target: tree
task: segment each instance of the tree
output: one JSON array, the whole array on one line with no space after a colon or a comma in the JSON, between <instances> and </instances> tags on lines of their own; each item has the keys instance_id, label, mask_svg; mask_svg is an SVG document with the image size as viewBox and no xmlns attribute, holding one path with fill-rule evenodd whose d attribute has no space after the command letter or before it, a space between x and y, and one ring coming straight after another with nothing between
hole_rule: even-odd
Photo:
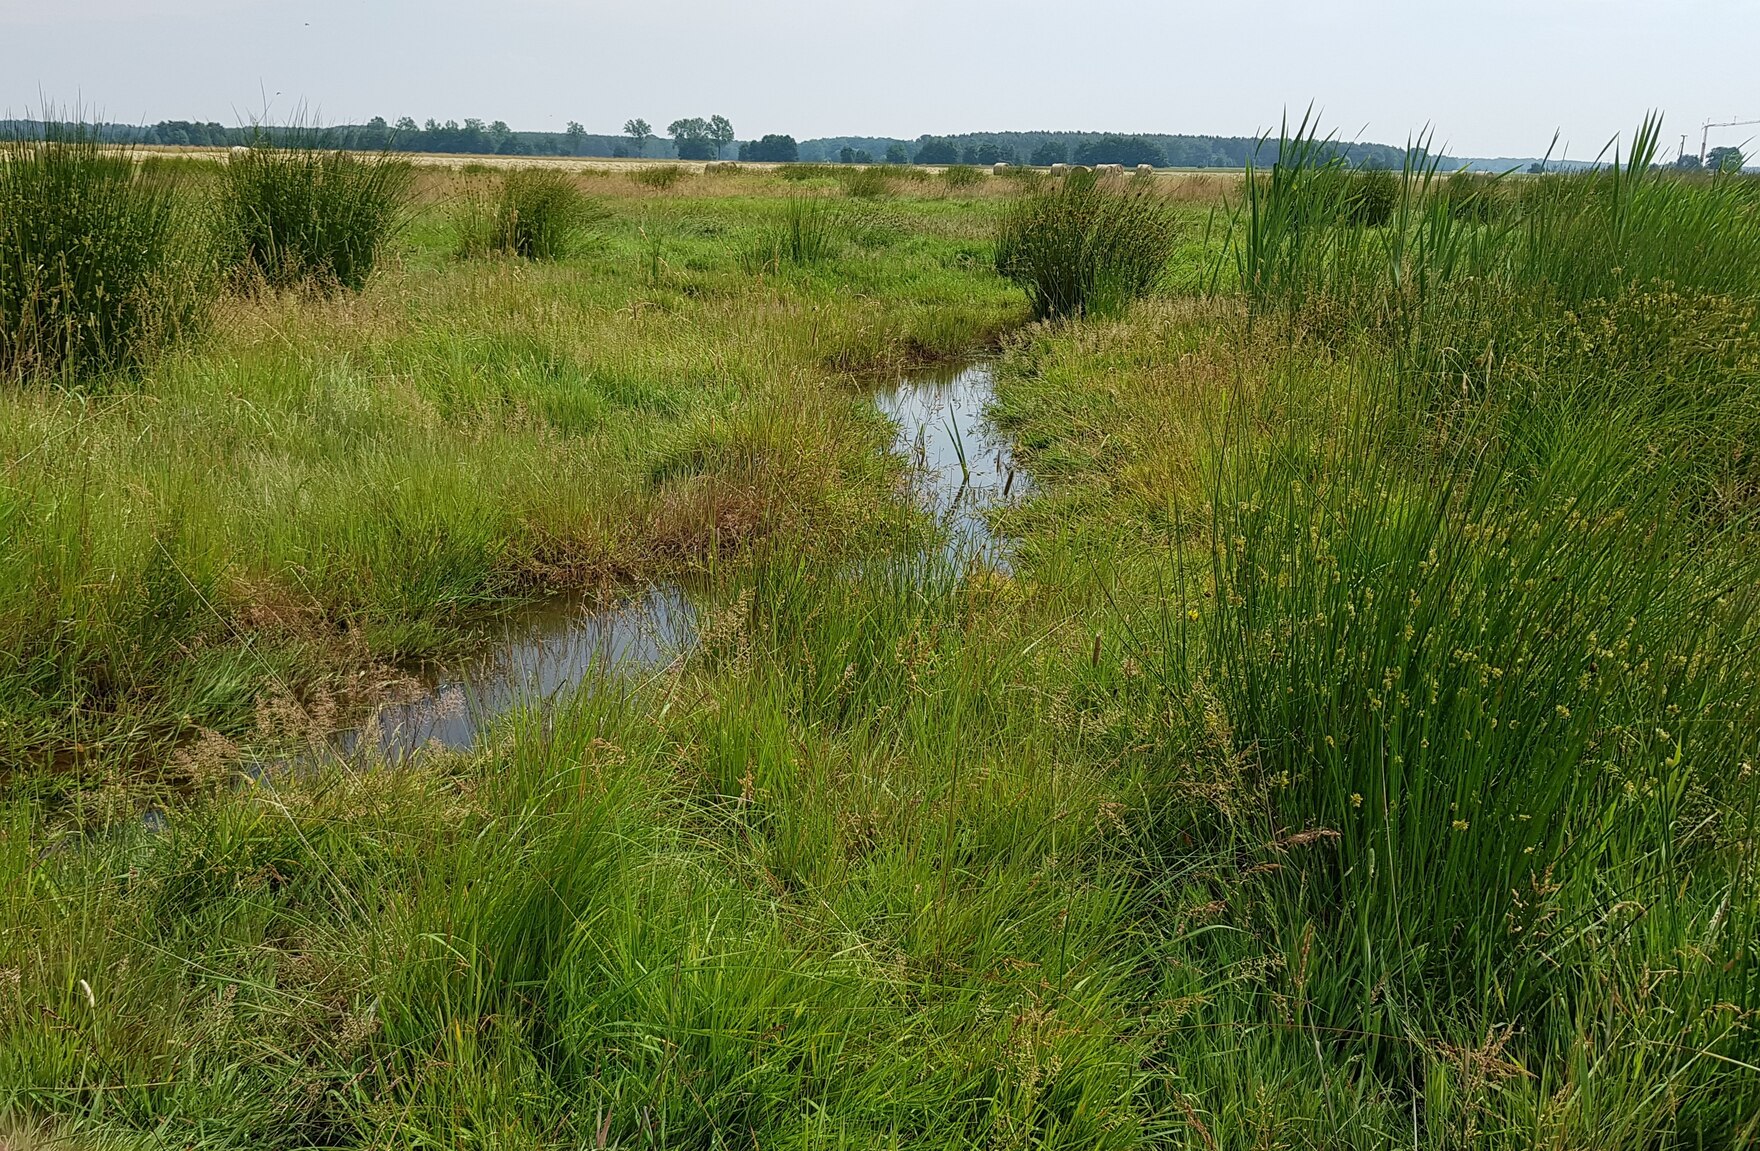
<instances>
[{"instance_id":1,"label":"tree","mask_svg":"<svg viewBox=\"0 0 1760 1151\"><path fill-rule=\"evenodd\" d=\"M416 121L412 117L404 116L396 120L395 127L398 132L407 132L412 133L420 130Z\"/></svg>"},{"instance_id":2,"label":"tree","mask_svg":"<svg viewBox=\"0 0 1760 1151\"><path fill-rule=\"evenodd\" d=\"M642 156L646 154L648 142L656 137L651 126L643 117L627 120L623 128L623 133L631 139L635 155Z\"/></svg>"},{"instance_id":3,"label":"tree","mask_svg":"<svg viewBox=\"0 0 1760 1151\"><path fill-rule=\"evenodd\" d=\"M845 164L851 164L855 163L855 150L852 146L846 145L840 149L839 156L839 162Z\"/></svg>"},{"instance_id":4,"label":"tree","mask_svg":"<svg viewBox=\"0 0 1760 1151\"><path fill-rule=\"evenodd\" d=\"M1697 155L1682 152L1673 165L1678 171L1699 171L1704 167L1700 159Z\"/></svg>"},{"instance_id":5,"label":"tree","mask_svg":"<svg viewBox=\"0 0 1760 1151\"><path fill-rule=\"evenodd\" d=\"M872 154L867 149L856 149L854 155L854 163L862 165L870 165L874 162Z\"/></svg>"},{"instance_id":6,"label":"tree","mask_svg":"<svg viewBox=\"0 0 1760 1151\"><path fill-rule=\"evenodd\" d=\"M717 157L723 154L727 148L735 142L735 131L733 125L726 117L719 115L712 115L709 121L709 130L710 138L714 141Z\"/></svg>"},{"instance_id":7,"label":"tree","mask_svg":"<svg viewBox=\"0 0 1760 1151\"><path fill-rule=\"evenodd\" d=\"M1068 154L1065 143L1057 140L1049 140L1040 144L1031 154L1030 163L1036 166L1047 166L1066 162Z\"/></svg>"},{"instance_id":8,"label":"tree","mask_svg":"<svg viewBox=\"0 0 1760 1151\"><path fill-rule=\"evenodd\" d=\"M960 155L958 147L950 140L924 136L919 138L919 146L914 159L914 163L940 165L958 164Z\"/></svg>"},{"instance_id":9,"label":"tree","mask_svg":"<svg viewBox=\"0 0 1760 1151\"><path fill-rule=\"evenodd\" d=\"M565 134L568 144L569 155L580 155L584 136L584 126L577 121L568 121Z\"/></svg>"},{"instance_id":10,"label":"tree","mask_svg":"<svg viewBox=\"0 0 1760 1151\"><path fill-rule=\"evenodd\" d=\"M798 144L791 135L767 134L759 140L746 142L740 146L739 159L747 161L789 163L797 162L799 157Z\"/></svg>"},{"instance_id":11,"label":"tree","mask_svg":"<svg viewBox=\"0 0 1760 1151\"><path fill-rule=\"evenodd\" d=\"M1075 162L1086 165L1110 163L1133 167L1146 162L1155 167L1163 167L1166 163L1165 155L1156 143L1139 136L1123 136L1109 134L1083 141L1075 152Z\"/></svg>"},{"instance_id":12,"label":"tree","mask_svg":"<svg viewBox=\"0 0 1760 1151\"><path fill-rule=\"evenodd\" d=\"M701 118L676 119L666 130L673 140L678 158L686 160L709 160L715 158L717 150L709 122Z\"/></svg>"},{"instance_id":13,"label":"tree","mask_svg":"<svg viewBox=\"0 0 1760 1151\"><path fill-rule=\"evenodd\" d=\"M901 165L909 163L909 155L906 146L901 143L894 143L889 145L885 154L885 162L888 164Z\"/></svg>"},{"instance_id":14,"label":"tree","mask_svg":"<svg viewBox=\"0 0 1760 1151\"><path fill-rule=\"evenodd\" d=\"M1745 157L1739 148L1725 146L1711 149L1707 155L1705 163L1706 169L1715 172L1739 172L1744 165Z\"/></svg>"}]
</instances>

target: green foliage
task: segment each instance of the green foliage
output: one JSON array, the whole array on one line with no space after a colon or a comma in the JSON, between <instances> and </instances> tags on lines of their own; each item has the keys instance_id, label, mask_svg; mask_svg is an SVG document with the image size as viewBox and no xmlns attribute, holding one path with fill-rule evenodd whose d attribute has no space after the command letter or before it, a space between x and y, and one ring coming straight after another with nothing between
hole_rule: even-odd
<instances>
[{"instance_id":1,"label":"green foliage","mask_svg":"<svg viewBox=\"0 0 1760 1151\"><path fill-rule=\"evenodd\" d=\"M361 290L388 242L405 224L413 173L410 163L387 154L364 156L326 147L323 134L308 129L287 129L273 132L258 130L249 149L233 153L227 162L221 197L222 237L225 255L238 282L281 288L305 284L323 290Z\"/></svg>"},{"instance_id":2,"label":"green foliage","mask_svg":"<svg viewBox=\"0 0 1760 1151\"><path fill-rule=\"evenodd\" d=\"M1704 167L1711 172L1740 172L1745 162L1745 156L1739 147L1723 146L1710 149L1706 156Z\"/></svg>"},{"instance_id":3,"label":"green foliage","mask_svg":"<svg viewBox=\"0 0 1760 1151\"><path fill-rule=\"evenodd\" d=\"M792 136L777 134L768 134L760 139L742 143L739 152L739 160L752 162L795 163L799 160L799 147Z\"/></svg>"},{"instance_id":4,"label":"green foliage","mask_svg":"<svg viewBox=\"0 0 1760 1151\"><path fill-rule=\"evenodd\" d=\"M979 169L968 165L960 164L947 167L942 173L942 177L947 186L954 189L967 188L977 185L983 179Z\"/></svg>"},{"instance_id":5,"label":"green foliage","mask_svg":"<svg viewBox=\"0 0 1760 1151\"><path fill-rule=\"evenodd\" d=\"M48 120L34 133L0 140L0 379L78 382L95 375L138 366L198 321L211 294L205 250L182 209L182 170L142 167L127 150L102 144L87 126Z\"/></svg>"},{"instance_id":6,"label":"green foliage","mask_svg":"<svg viewBox=\"0 0 1760 1151\"><path fill-rule=\"evenodd\" d=\"M781 211L761 232L757 244L745 253L743 261L748 271L778 270L784 266L806 267L825 263L837 255L842 227L841 216L831 201L811 196L795 196L788 199Z\"/></svg>"},{"instance_id":7,"label":"green foliage","mask_svg":"<svg viewBox=\"0 0 1760 1151\"><path fill-rule=\"evenodd\" d=\"M1004 207L998 226L994 264L1000 274L1023 286L1037 316L1114 315L1156 287L1180 237L1180 227L1169 205L1151 192L1080 173L1026 192Z\"/></svg>"},{"instance_id":8,"label":"green foliage","mask_svg":"<svg viewBox=\"0 0 1760 1151\"><path fill-rule=\"evenodd\" d=\"M1155 167L1166 166L1166 157L1159 144L1139 136L1106 135L1081 141L1074 153L1074 162L1085 165L1117 163L1132 168L1145 163Z\"/></svg>"},{"instance_id":9,"label":"green foliage","mask_svg":"<svg viewBox=\"0 0 1760 1151\"><path fill-rule=\"evenodd\" d=\"M469 257L497 254L544 260L562 259L572 252L586 231L605 217L605 212L585 196L568 173L541 169L515 169L504 174L495 193L468 195L462 203L457 223L459 255Z\"/></svg>"},{"instance_id":10,"label":"green foliage","mask_svg":"<svg viewBox=\"0 0 1760 1151\"><path fill-rule=\"evenodd\" d=\"M639 184L663 190L669 190L677 185L685 176L685 168L676 164L661 164L636 167L629 172L630 179Z\"/></svg>"},{"instance_id":11,"label":"green foliage","mask_svg":"<svg viewBox=\"0 0 1760 1151\"><path fill-rule=\"evenodd\" d=\"M929 137L925 136L918 141L918 147L913 159L914 163L921 165L948 165L957 164L961 158L958 146L950 140Z\"/></svg>"},{"instance_id":12,"label":"green foliage","mask_svg":"<svg viewBox=\"0 0 1760 1151\"><path fill-rule=\"evenodd\" d=\"M854 169L840 177L846 195L860 199L872 199L886 196L892 192L894 184L894 174L883 167L872 166Z\"/></svg>"}]
</instances>

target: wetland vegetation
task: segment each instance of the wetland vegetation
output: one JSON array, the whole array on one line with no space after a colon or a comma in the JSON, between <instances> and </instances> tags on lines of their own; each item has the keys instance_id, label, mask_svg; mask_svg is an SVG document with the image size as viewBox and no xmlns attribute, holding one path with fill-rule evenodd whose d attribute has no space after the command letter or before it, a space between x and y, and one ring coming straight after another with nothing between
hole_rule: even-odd
<instances>
[{"instance_id":1,"label":"wetland vegetation","mask_svg":"<svg viewBox=\"0 0 1760 1151\"><path fill-rule=\"evenodd\" d=\"M0 155L0 762L0 1141L27 1147L1121 1147L1726 1148L1760 1141L1760 800L1754 512L1760 493L1760 183L1656 170L1650 122L1601 172L1497 178L1351 171L1302 128L1245 179L877 171L846 165L497 176L305 149L145 162L64 133ZM332 738L442 667L463 667L519 621L641 588L690 614L638 660L584 659L443 747ZM979 358L986 394L907 384Z\"/></svg>"}]
</instances>

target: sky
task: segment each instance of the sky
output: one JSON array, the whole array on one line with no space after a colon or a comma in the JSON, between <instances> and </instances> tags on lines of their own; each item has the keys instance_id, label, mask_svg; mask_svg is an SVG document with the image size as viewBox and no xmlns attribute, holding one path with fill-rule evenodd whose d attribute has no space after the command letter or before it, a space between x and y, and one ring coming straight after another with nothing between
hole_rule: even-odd
<instances>
[{"instance_id":1,"label":"sky","mask_svg":"<svg viewBox=\"0 0 1760 1151\"><path fill-rule=\"evenodd\" d=\"M635 115L661 128L677 117L726 115L743 139L765 134L895 136L1034 129L1248 135L1276 127L1283 112L1315 105L1340 137L1400 143L1428 125L1455 156L1539 156L1557 136L1572 157L1589 158L1653 107L1664 111L1668 154L1684 132L1696 152L1703 120L1760 119L1760 0L1049 0L493 0L0 0L0 115L33 112L45 101L128 124L180 118L233 124L305 110L326 123L361 122L370 116L502 120L519 130L559 130L575 119L592 132L615 133ZM1712 146L1760 137L1756 127L1713 133Z\"/></svg>"}]
</instances>

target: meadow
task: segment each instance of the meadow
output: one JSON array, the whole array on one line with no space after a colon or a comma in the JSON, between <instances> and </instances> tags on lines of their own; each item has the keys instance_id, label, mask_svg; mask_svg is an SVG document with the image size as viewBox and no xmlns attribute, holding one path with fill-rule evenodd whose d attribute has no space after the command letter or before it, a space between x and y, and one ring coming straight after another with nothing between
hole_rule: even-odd
<instances>
[{"instance_id":1,"label":"meadow","mask_svg":"<svg viewBox=\"0 0 1760 1151\"><path fill-rule=\"evenodd\" d=\"M1760 184L1653 172L1650 122L1599 173L1502 179L1346 171L1303 125L1273 166L1238 179L636 166L561 173L342 164L321 151L108 162L107 201L164 260L111 273L160 286L153 310L40 305L66 287L14 254L93 230L20 226L69 177L42 144L5 153L0 417L0 1146L37 1147L1363 1147L1728 1148L1760 1143L1760 895L1755 500L1760 491ZM325 752L324 736L428 661L455 659L522 604L690 577L695 641L639 676L606 665L572 691L491 724L474 747L387 763ZM1031 492L988 513L1007 560L942 546L869 392L903 373L988 358L995 425L1031 476ZM268 772L252 756L303 743L319 752Z\"/></svg>"}]
</instances>

